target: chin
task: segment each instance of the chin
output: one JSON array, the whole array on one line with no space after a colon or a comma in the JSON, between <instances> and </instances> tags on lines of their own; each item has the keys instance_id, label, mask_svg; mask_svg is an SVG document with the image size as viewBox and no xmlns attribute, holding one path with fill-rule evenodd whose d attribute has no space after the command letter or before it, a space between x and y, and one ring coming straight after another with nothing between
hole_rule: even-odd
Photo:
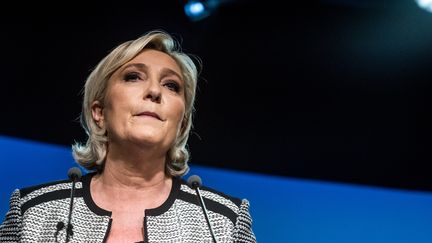
<instances>
[{"instance_id":1,"label":"chin","mask_svg":"<svg viewBox=\"0 0 432 243\"><path fill-rule=\"evenodd\" d=\"M164 146L164 144L171 144L172 140L176 139L175 138L175 134L173 133L168 133L166 132L162 129L149 126L144 127L146 128L142 127L140 129L136 129L127 133L125 137L127 141L143 146Z\"/></svg>"},{"instance_id":2,"label":"chin","mask_svg":"<svg viewBox=\"0 0 432 243\"><path fill-rule=\"evenodd\" d=\"M136 143L150 145L154 144L155 145L160 144L162 141L163 140L159 137L151 136L147 136L143 135L145 136L136 136L129 140L135 141L134 142Z\"/></svg>"},{"instance_id":3,"label":"chin","mask_svg":"<svg viewBox=\"0 0 432 243\"><path fill-rule=\"evenodd\" d=\"M148 146L149 145L159 145L163 143L165 139L165 135L159 133L155 133L148 131L144 132L142 132L133 134L128 140L134 142L132 143L140 144Z\"/></svg>"}]
</instances>

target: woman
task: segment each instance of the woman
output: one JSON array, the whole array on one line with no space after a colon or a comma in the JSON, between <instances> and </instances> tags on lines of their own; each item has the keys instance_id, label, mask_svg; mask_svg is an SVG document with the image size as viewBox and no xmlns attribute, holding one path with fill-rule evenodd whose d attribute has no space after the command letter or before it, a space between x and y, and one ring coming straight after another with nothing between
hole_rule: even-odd
<instances>
[{"instance_id":1,"label":"woman","mask_svg":"<svg viewBox=\"0 0 432 243\"><path fill-rule=\"evenodd\" d=\"M197 69L192 59L180 51L178 44L170 35L162 31L151 31L135 40L125 42L114 49L92 71L85 83L83 107L81 118L82 124L88 135L86 144L76 144L72 147L75 160L90 172L77 181L71 219L73 227L69 234L59 222L66 222L69 212L71 180L59 181L33 187L15 190L11 198L9 211L0 229L0 242L84 242L212 242L212 237L196 194L181 178L188 170L187 162L189 155L186 145L192 122L193 107L197 80ZM248 201L230 197L208 188L202 188L201 193L207 205L209 219L217 242L256 242L252 230Z\"/></svg>"}]
</instances>

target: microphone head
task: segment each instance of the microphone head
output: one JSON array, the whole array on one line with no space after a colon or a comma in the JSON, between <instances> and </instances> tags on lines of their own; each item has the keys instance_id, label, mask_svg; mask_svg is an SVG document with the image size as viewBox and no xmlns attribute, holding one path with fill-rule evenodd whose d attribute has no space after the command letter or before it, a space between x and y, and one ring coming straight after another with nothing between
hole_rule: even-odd
<instances>
[{"instance_id":1,"label":"microphone head","mask_svg":"<svg viewBox=\"0 0 432 243\"><path fill-rule=\"evenodd\" d=\"M80 179L82 175L82 174L81 170L77 167L73 167L69 169L68 173L68 177L72 180Z\"/></svg>"},{"instance_id":2,"label":"microphone head","mask_svg":"<svg viewBox=\"0 0 432 243\"><path fill-rule=\"evenodd\" d=\"M201 187L202 186L202 182L201 178L197 175L193 175L188 178L187 183L191 188L196 189L197 187Z\"/></svg>"}]
</instances>

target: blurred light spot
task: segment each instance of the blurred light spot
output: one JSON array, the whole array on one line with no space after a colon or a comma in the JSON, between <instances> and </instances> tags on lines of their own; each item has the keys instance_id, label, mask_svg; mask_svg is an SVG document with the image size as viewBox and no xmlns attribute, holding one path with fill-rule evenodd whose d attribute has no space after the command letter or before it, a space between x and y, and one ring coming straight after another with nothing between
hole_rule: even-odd
<instances>
[{"instance_id":1,"label":"blurred light spot","mask_svg":"<svg viewBox=\"0 0 432 243\"><path fill-rule=\"evenodd\" d=\"M417 4L422 8L430 12L432 12L432 0L416 0Z\"/></svg>"},{"instance_id":2,"label":"blurred light spot","mask_svg":"<svg viewBox=\"0 0 432 243\"><path fill-rule=\"evenodd\" d=\"M191 21L198 21L203 19L211 15L216 9L219 6L220 2L219 0L190 0L184 5L184 9L185 13Z\"/></svg>"}]
</instances>

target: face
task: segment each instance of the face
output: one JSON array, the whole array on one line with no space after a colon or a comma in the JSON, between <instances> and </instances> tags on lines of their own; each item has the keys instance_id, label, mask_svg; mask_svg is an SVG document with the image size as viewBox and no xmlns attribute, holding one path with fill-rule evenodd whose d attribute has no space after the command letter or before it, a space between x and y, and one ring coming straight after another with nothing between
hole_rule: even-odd
<instances>
[{"instance_id":1,"label":"face","mask_svg":"<svg viewBox=\"0 0 432 243\"><path fill-rule=\"evenodd\" d=\"M156 146L166 151L170 148L180 131L185 111L184 85L184 81L182 80L180 68L174 60L168 55L162 52L154 50L144 50L142 53L121 67L113 74L108 83L104 104L97 101L93 103L92 110L93 118L98 125L107 129L109 144L115 143L122 144L133 143L148 146Z\"/></svg>"}]
</instances>

